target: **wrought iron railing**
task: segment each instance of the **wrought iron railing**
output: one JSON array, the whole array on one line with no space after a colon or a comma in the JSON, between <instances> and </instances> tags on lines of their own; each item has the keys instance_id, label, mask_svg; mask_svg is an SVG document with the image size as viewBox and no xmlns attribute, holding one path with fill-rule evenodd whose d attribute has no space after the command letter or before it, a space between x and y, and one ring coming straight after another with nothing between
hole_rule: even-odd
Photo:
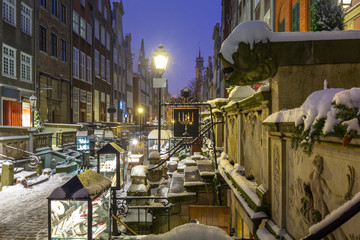
<instances>
[{"instance_id":1,"label":"wrought iron railing","mask_svg":"<svg viewBox=\"0 0 360 240\"><path fill-rule=\"evenodd\" d=\"M154 233L154 220L159 216L167 216L168 231L170 231L170 209L173 204L170 203L169 199L165 197L151 196L136 196L116 197L113 196L117 194L113 194L112 213L118 218L125 222L127 217L131 215L136 214L135 219L137 219L136 224L132 224L138 228L133 230L139 234L150 234ZM118 230L116 221L114 218L113 223L113 235L119 235L121 234ZM159 211L163 211L167 213L166 215L159 214ZM145 223L142 225L144 226L141 230L141 223ZM158 200L158 205L153 203ZM137 204L133 201L138 201L139 204ZM152 219L148 219L149 216ZM150 216L147 215L150 214Z\"/></svg>"}]
</instances>

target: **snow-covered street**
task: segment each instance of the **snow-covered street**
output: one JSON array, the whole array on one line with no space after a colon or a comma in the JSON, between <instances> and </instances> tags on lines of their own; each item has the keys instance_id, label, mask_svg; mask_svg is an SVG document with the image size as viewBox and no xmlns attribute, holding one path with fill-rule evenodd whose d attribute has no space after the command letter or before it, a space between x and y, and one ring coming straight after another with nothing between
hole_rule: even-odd
<instances>
[{"instance_id":1,"label":"snow-covered street","mask_svg":"<svg viewBox=\"0 0 360 240\"><path fill-rule=\"evenodd\" d=\"M20 184L9 187L5 187L0 193L0 240L40 240L47 239L47 198L56 187L60 186L70 179L73 175L65 174L55 174L47 181L29 188L25 188Z\"/></svg>"}]
</instances>

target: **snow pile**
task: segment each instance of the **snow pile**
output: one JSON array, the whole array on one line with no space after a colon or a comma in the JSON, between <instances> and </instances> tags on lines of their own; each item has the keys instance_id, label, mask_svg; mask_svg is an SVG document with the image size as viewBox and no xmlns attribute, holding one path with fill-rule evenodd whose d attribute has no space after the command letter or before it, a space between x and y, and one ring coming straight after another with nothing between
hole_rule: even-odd
<instances>
[{"instance_id":1,"label":"snow pile","mask_svg":"<svg viewBox=\"0 0 360 240\"><path fill-rule=\"evenodd\" d=\"M132 193L144 193L148 192L149 188L147 185L143 184L131 184L130 187L129 187L127 192Z\"/></svg>"},{"instance_id":2,"label":"snow pile","mask_svg":"<svg viewBox=\"0 0 360 240\"><path fill-rule=\"evenodd\" d=\"M167 239L178 240L190 239L205 240L211 239L222 240L231 240L232 238L225 232L220 228L213 226L201 225L203 224L188 223L174 228L169 232L163 234L157 235L149 235L142 239L147 240L163 240Z\"/></svg>"},{"instance_id":3,"label":"snow pile","mask_svg":"<svg viewBox=\"0 0 360 240\"><path fill-rule=\"evenodd\" d=\"M225 104L229 101L227 98L215 98L217 99L208 100L207 103L209 103L213 108L216 107L214 108L221 106Z\"/></svg>"},{"instance_id":4,"label":"snow pile","mask_svg":"<svg viewBox=\"0 0 360 240\"><path fill-rule=\"evenodd\" d=\"M308 131L311 133L315 130L314 125L321 119L325 119L325 122L322 131L325 135L332 133L336 124L347 125L347 132L354 131L360 136L360 128L358 119L360 116L360 88L354 88L347 90L340 88L332 88L330 89L326 89L314 92L308 97L301 107L290 110L284 110L272 114L263 121L266 122L294 122L296 126L304 124L304 128L303 131ZM342 108L349 109L357 116L345 121L338 116L338 115Z\"/></svg>"},{"instance_id":5,"label":"snow pile","mask_svg":"<svg viewBox=\"0 0 360 240\"><path fill-rule=\"evenodd\" d=\"M325 227L330 225L332 223L343 214L348 211L352 208L355 210L355 206L359 206L360 200L360 192L359 192L350 200L348 201L340 207L336 209L329 214L321 221L317 223L310 227L309 232L310 234L314 234L316 233Z\"/></svg>"},{"instance_id":6,"label":"snow pile","mask_svg":"<svg viewBox=\"0 0 360 240\"><path fill-rule=\"evenodd\" d=\"M229 95L229 99L234 100L241 100L251 96L254 94L255 94L255 90L248 85L244 86L237 86L231 91Z\"/></svg>"},{"instance_id":7,"label":"snow pile","mask_svg":"<svg viewBox=\"0 0 360 240\"><path fill-rule=\"evenodd\" d=\"M269 26L266 22L260 21L247 21L239 24L225 40L222 44L220 52L222 55L229 63L234 64L232 57L233 53L238 51L237 50L240 42L242 42L250 44L250 48L252 49L255 43L263 42L267 42L271 35L271 31Z\"/></svg>"},{"instance_id":8,"label":"snow pile","mask_svg":"<svg viewBox=\"0 0 360 240\"><path fill-rule=\"evenodd\" d=\"M257 234L258 239L265 240L276 240L276 238L265 228L261 228L256 231L256 236Z\"/></svg>"},{"instance_id":9,"label":"snow pile","mask_svg":"<svg viewBox=\"0 0 360 240\"><path fill-rule=\"evenodd\" d=\"M131 171L131 177L146 177L147 171L147 166L142 165L138 165L138 166L133 167Z\"/></svg>"}]
</instances>

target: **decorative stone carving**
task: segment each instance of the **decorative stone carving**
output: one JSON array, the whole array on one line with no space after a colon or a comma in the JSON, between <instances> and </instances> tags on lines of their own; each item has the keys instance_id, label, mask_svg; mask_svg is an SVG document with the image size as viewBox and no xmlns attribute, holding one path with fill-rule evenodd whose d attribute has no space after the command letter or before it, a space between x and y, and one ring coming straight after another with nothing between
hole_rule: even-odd
<instances>
[{"instance_id":1,"label":"decorative stone carving","mask_svg":"<svg viewBox=\"0 0 360 240\"><path fill-rule=\"evenodd\" d=\"M323 168L323 156L317 155L312 162L315 169L310 173L309 180L304 182L303 187L304 192L305 196L301 200L302 205L300 211L302 213L303 219L308 225L312 225L322 220L325 216L329 214L329 209L325 199L326 196L331 197L335 197L339 199L346 200L351 198L352 194L351 194L354 183L354 176L355 174L353 166L348 166L349 173L347 175L348 185L347 192L343 196L335 193L330 189L325 180L322 176ZM348 239L340 227L338 231L333 233L328 236L329 239L336 239L335 234L339 235L340 239Z\"/></svg>"},{"instance_id":2,"label":"decorative stone carving","mask_svg":"<svg viewBox=\"0 0 360 240\"><path fill-rule=\"evenodd\" d=\"M262 43L262 42L254 44L254 46L251 50L250 44L240 42L237 51L232 56L234 64L229 63L220 53L219 56L221 60L224 67L224 73L228 75L227 83L230 85L248 85L256 83L267 79L274 76L277 70L277 65L275 61L274 56L271 52L270 43Z\"/></svg>"},{"instance_id":3,"label":"decorative stone carving","mask_svg":"<svg viewBox=\"0 0 360 240\"><path fill-rule=\"evenodd\" d=\"M280 161L281 163L280 154L280 147L277 145L275 145L273 151L274 149L273 156L273 162L274 166L273 170L274 182L274 207L273 216L277 221L281 220L279 219L280 217L279 213L280 211L280 198L281 178L280 173L281 175L280 168Z\"/></svg>"}]
</instances>

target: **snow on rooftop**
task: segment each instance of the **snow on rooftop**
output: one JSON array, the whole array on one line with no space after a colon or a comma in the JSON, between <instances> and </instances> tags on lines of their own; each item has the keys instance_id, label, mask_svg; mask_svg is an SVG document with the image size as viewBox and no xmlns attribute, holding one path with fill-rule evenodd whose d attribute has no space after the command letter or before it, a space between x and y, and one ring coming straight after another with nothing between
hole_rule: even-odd
<instances>
[{"instance_id":1,"label":"snow on rooftop","mask_svg":"<svg viewBox=\"0 0 360 240\"><path fill-rule=\"evenodd\" d=\"M333 31L311 32L271 32L269 25L265 22L261 21L246 21L239 24L225 40L223 41L220 52L223 56L229 63L233 64L232 54L236 52L238 48L239 43L242 42L250 44L250 48L252 49L255 43L264 42L279 42L300 41L323 40L353 39L360 39L360 31Z\"/></svg>"},{"instance_id":2,"label":"snow on rooftop","mask_svg":"<svg viewBox=\"0 0 360 240\"><path fill-rule=\"evenodd\" d=\"M220 240L231 240L232 238L224 231L220 228L214 226L210 226L199 224L191 223L187 223L174 228L169 232L163 234L157 235L149 235L142 239L147 240L168 240L166 239L177 240L192 239L203 240L213 239Z\"/></svg>"},{"instance_id":3,"label":"snow on rooftop","mask_svg":"<svg viewBox=\"0 0 360 240\"><path fill-rule=\"evenodd\" d=\"M297 127L300 124L304 123L304 131L311 130L316 121L322 118L326 119L323 131L325 135L334 131L334 125L339 123L343 120L336 117L338 111L332 103L339 105L343 105L349 108L360 109L360 88L345 89L341 88L331 88L313 92L306 100L301 107L289 110L283 110L272 114L263 121L266 122L294 122ZM348 126L348 130L354 130L360 135L360 127L357 118L355 118L341 123Z\"/></svg>"}]
</instances>

